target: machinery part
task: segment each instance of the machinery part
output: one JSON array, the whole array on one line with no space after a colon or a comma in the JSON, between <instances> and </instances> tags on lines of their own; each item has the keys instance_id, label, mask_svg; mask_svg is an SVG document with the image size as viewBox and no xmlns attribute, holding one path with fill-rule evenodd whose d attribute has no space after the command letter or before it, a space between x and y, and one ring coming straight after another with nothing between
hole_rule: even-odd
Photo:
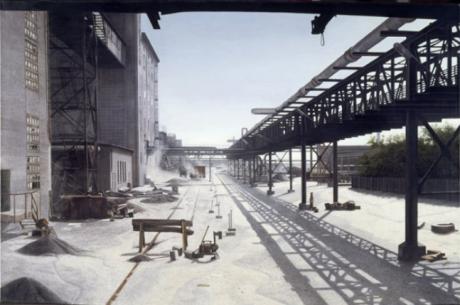
<instances>
[{"instance_id":1,"label":"machinery part","mask_svg":"<svg viewBox=\"0 0 460 305\"><path fill-rule=\"evenodd\" d=\"M427 254L422 256L421 259L424 260L431 262L432 262L440 260L446 260L445 253L444 253L440 251L432 250L427 250Z\"/></svg>"},{"instance_id":2,"label":"machinery part","mask_svg":"<svg viewBox=\"0 0 460 305\"><path fill-rule=\"evenodd\" d=\"M216 236L222 236L222 232L220 231L213 234L214 241L206 241L204 240L208 231L209 227L210 226L207 226L201 242L197 250L190 252L187 251L184 253L186 258L192 259L196 259L201 258L207 255L211 255L214 256L210 259L212 260L216 259L218 256L217 252L218 248L218 246L216 242Z\"/></svg>"},{"instance_id":3,"label":"machinery part","mask_svg":"<svg viewBox=\"0 0 460 305\"><path fill-rule=\"evenodd\" d=\"M311 22L312 28L311 33L314 34L323 34L325 30L325 28L329 22L335 15L336 14L328 13L322 13L319 15L314 17L314 18Z\"/></svg>"},{"instance_id":4,"label":"machinery part","mask_svg":"<svg viewBox=\"0 0 460 305\"><path fill-rule=\"evenodd\" d=\"M325 209L330 211L335 210L351 210L360 209L361 207L357 205L356 205L354 201L348 201L342 204L340 203L332 203L334 204L329 203L325 203Z\"/></svg>"},{"instance_id":5,"label":"machinery part","mask_svg":"<svg viewBox=\"0 0 460 305\"><path fill-rule=\"evenodd\" d=\"M209 214L213 214L214 212L213 207L214 199L211 200L211 205L209 211L208 212Z\"/></svg>"},{"instance_id":6,"label":"machinery part","mask_svg":"<svg viewBox=\"0 0 460 305\"><path fill-rule=\"evenodd\" d=\"M435 233L442 234L447 234L455 231L455 225L452 223L447 223L445 224L440 224L432 225L431 227L431 231Z\"/></svg>"},{"instance_id":7,"label":"machinery part","mask_svg":"<svg viewBox=\"0 0 460 305\"><path fill-rule=\"evenodd\" d=\"M213 234L214 244L216 244L216 235L219 239L220 241L222 238L222 231L214 231Z\"/></svg>"}]
</instances>

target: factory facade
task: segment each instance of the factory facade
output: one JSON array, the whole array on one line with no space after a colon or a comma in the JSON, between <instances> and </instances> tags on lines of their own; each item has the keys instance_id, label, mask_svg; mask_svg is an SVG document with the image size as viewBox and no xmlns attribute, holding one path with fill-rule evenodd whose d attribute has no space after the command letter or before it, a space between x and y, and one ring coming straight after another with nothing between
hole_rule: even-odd
<instances>
[{"instance_id":1,"label":"factory facade","mask_svg":"<svg viewBox=\"0 0 460 305\"><path fill-rule=\"evenodd\" d=\"M147 37L140 29L140 14L103 14L96 12L67 14L48 12L14 12L0 11L1 121L2 221L14 214L17 219L30 217L32 201L38 206L42 217L49 217L53 212L53 207L63 194L93 193L144 184L148 154L158 136L158 57Z\"/></svg>"},{"instance_id":2,"label":"factory facade","mask_svg":"<svg viewBox=\"0 0 460 305\"><path fill-rule=\"evenodd\" d=\"M43 213L48 213L48 204L42 204L49 201L51 183L49 120L48 97L48 79L47 18L46 13L36 12L10 12L0 11L0 74L1 152L1 157L2 219L11 219L15 213L30 213L32 201L39 203Z\"/></svg>"}]
</instances>

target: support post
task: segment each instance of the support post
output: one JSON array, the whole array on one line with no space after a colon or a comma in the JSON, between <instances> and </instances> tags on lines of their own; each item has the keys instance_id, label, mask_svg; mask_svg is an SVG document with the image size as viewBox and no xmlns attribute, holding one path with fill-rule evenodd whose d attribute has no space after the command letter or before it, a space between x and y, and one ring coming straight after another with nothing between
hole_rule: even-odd
<instances>
[{"instance_id":1,"label":"support post","mask_svg":"<svg viewBox=\"0 0 460 305\"><path fill-rule=\"evenodd\" d=\"M290 148L289 151L289 180L290 186L288 192L289 193L294 192L293 187L293 179L292 162L292 148Z\"/></svg>"},{"instance_id":2,"label":"support post","mask_svg":"<svg viewBox=\"0 0 460 305\"><path fill-rule=\"evenodd\" d=\"M240 178L240 159L237 159L237 180L241 179Z\"/></svg>"},{"instance_id":3,"label":"support post","mask_svg":"<svg viewBox=\"0 0 460 305\"><path fill-rule=\"evenodd\" d=\"M332 151L333 157L333 174L332 172L333 178L333 203L338 203L338 162L337 153L338 155L337 141L334 141L333 144L333 153Z\"/></svg>"},{"instance_id":4,"label":"support post","mask_svg":"<svg viewBox=\"0 0 460 305\"><path fill-rule=\"evenodd\" d=\"M273 195L274 193L274 191L272 189L273 185L272 176L272 153L270 150L269 154L268 163L268 186L267 195Z\"/></svg>"},{"instance_id":5,"label":"support post","mask_svg":"<svg viewBox=\"0 0 460 305\"><path fill-rule=\"evenodd\" d=\"M212 166L211 161L211 157L209 157L209 182L211 182L211 164Z\"/></svg>"},{"instance_id":6,"label":"support post","mask_svg":"<svg viewBox=\"0 0 460 305\"><path fill-rule=\"evenodd\" d=\"M306 205L306 197L307 192L306 185L307 181L306 180L306 146L304 142L304 139L302 137L301 144L301 202L299 205L299 210L306 210L307 206Z\"/></svg>"},{"instance_id":7,"label":"support post","mask_svg":"<svg viewBox=\"0 0 460 305\"><path fill-rule=\"evenodd\" d=\"M246 159L241 160L243 161L243 169L242 167L243 175L243 183L246 183L247 181L247 163Z\"/></svg>"},{"instance_id":8,"label":"support post","mask_svg":"<svg viewBox=\"0 0 460 305\"><path fill-rule=\"evenodd\" d=\"M252 182L251 186L255 187L256 185L257 169L258 171L256 161L257 160L257 156L255 155L254 154L252 162L253 164L253 169L252 176L253 174Z\"/></svg>"},{"instance_id":9,"label":"support post","mask_svg":"<svg viewBox=\"0 0 460 305\"><path fill-rule=\"evenodd\" d=\"M418 214L418 180L416 162L417 164L417 143L418 139L416 115L415 111L411 110L406 112L406 178L405 213L405 241L399 245L398 252L398 258L405 261L416 260L426 253L426 249L425 246L418 244L418 230L417 226Z\"/></svg>"}]
</instances>

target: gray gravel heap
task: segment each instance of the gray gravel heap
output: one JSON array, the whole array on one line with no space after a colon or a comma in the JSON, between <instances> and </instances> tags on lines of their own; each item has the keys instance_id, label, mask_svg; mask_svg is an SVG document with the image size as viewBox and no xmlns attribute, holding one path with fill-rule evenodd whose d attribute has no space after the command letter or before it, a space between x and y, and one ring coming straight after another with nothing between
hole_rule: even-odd
<instances>
[{"instance_id":1,"label":"gray gravel heap","mask_svg":"<svg viewBox=\"0 0 460 305\"><path fill-rule=\"evenodd\" d=\"M22 304L26 303L31 304L69 304L58 297L55 293L50 290L45 286L39 282L33 279L25 277L21 277L1 287L1 303L13 303Z\"/></svg>"}]
</instances>

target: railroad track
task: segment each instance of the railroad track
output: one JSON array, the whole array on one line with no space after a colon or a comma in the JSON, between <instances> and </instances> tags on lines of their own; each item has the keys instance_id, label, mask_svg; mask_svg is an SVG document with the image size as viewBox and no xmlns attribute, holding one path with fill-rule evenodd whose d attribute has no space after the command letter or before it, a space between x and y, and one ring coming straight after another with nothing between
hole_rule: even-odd
<instances>
[{"instance_id":1,"label":"railroad track","mask_svg":"<svg viewBox=\"0 0 460 305\"><path fill-rule=\"evenodd\" d=\"M106 303L106 305L112 305L118 296L134 273L141 262L136 262L117 288ZM176 205L172 209L172 210L166 219L171 219L171 218L185 199L188 198L187 196L191 188L190 187L186 189L185 194L179 200ZM161 232L157 232L154 236L150 242L146 246L140 254L140 255L144 255L148 253L152 249L156 242ZM192 219L193 220L194 215L199 196L199 188L195 196L196 196L193 210Z\"/></svg>"}]
</instances>

